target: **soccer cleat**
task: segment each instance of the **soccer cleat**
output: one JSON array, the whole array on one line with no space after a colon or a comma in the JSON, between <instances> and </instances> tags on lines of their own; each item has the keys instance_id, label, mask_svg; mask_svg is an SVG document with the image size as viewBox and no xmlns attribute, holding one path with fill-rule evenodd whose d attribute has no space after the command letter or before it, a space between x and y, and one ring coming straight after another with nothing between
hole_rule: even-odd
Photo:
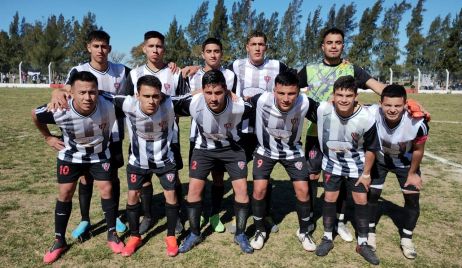
<instances>
[{"instance_id":1,"label":"soccer cleat","mask_svg":"<svg viewBox=\"0 0 462 268\"><path fill-rule=\"evenodd\" d=\"M353 237L346 225L345 223L339 222L337 226L336 225L336 230L339 235L343 240L347 242L351 242L353 241Z\"/></svg>"},{"instance_id":2,"label":"soccer cleat","mask_svg":"<svg viewBox=\"0 0 462 268\"><path fill-rule=\"evenodd\" d=\"M175 236L167 236L165 239L166 247L166 251L168 256L173 257L177 255L179 250L178 248L177 241Z\"/></svg>"},{"instance_id":3,"label":"soccer cleat","mask_svg":"<svg viewBox=\"0 0 462 268\"><path fill-rule=\"evenodd\" d=\"M360 254L366 261L374 265L378 265L380 261L379 260L375 253L372 249L370 245L367 244L367 242L365 242L360 245L357 245L356 250L356 252Z\"/></svg>"},{"instance_id":4,"label":"soccer cleat","mask_svg":"<svg viewBox=\"0 0 462 268\"><path fill-rule=\"evenodd\" d=\"M214 214L216 215L212 215L209 220L212 228L215 232L221 233L225 231L225 227L221 221L220 219L220 215L218 214Z\"/></svg>"},{"instance_id":5,"label":"soccer cleat","mask_svg":"<svg viewBox=\"0 0 462 268\"><path fill-rule=\"evenodd\" d=\"M130 236L130 237L127 243L123 249L122 248L121 254L122 256L127 257L131 256L142 243L142 241L141 237L135 236Z\"/></svg>"},{"instance_id":6,"label":"soccer cleat","mask_svg":"<svg viewBox=\"0 0 462 268\"><path fill-rule=\"evenodd\" d=\"M149 217L143 217L143 218L140 224L139 229L139 234L142 235L146 233L147 231L153 227L154 223L153 219Z\"/></svg>"},{"instance_id":7,"label":"soccer cleat","mask_svg":"<svg viewBox=\"0 0 462 268\"><path fill-rule=\"evenodd\" d=\"M175 229L175 234L179 234L183 232L182 231L184 230L184 227L182 223L180 218L177 218L177 221Z\"/></svg>"},{"instance_id":8,"label":"soccer cleat","mask_svg":"<svg viewBox=\"0 0 462 268\"><path fill-rule=\"evenodd\" d=\"M231 223L228 225L227 230L230 232L228 233L234 234L236 231L236 221L235 217L233 217Z\"/></svg>"},{"instance_id":9,"label":"soccer cleat","mask_svg":"<svg viewBox=\"0 0 462 268\"><path fill-rule=\"evenodd\" d=\"M60 239L55 239L55 240L52 246L45 254L43 258L44 263L46 264L50 264L54 262L64 253L67 248L67 244L65 242L58 240Z\"/></svg>"},{"instance_id":10,"label":"soccer cleat","mask_svg":"<svg viewBox=\"0 0 462 268\"><path fill-rule=\"evenodd\" d=\"M248 239L244 233L240 233L242 234L236 235L234 237L234 242L239 245L242 252L249 254L253 253L254 249L253 248L250 244L248 240Z\"/></svg>"},{"instance_id":11,"label":"soccer cleat","mask_svg":"<svg viewBox=\"0 0 462 268\"><path fill-rule=\"evenodd\" d=\"M262 249L263 246L266 238L266 232L263 232L259 230L257 230L254 237L251 239L250 244L254 249L258 250Z\"/></svg>"},{"instance_id":12,"label":"soccer cleat","mask_svg":"<svg viewBox=\"0 0 462 268\"><path fill-rule=\"evenodd\" d=\"M203 227L207 222L207 221L204 216L201 215L200 218L200 226Z\"/></svg>"},{"instance_id":13,"label":"soccer cleat","mask_svg":"<svg viewBox=\"0 0 462 268\"><path fill-rule=\"evenodd\" d=\"M88 231L89 231L90 227L91 226L89 221L81 221L77 227L73 230L71 234L74 239L78 239L80 237Z\"/></svg>"},{"instance_id":14,"label":"soccer cleat","mask_svg":"<svg viewBox=\"0 0 462 268\"><path fill-rule=\"evenodd\" d=\"M368 233L368 238L367 242L370 247L371 247L373 251L376 251L376 234L374 233Z\"/></svg>"},{"instance_id":15,"label":"soccer cleat","mask_svg":"<svg viewBox=\"0 0 462 268\"><path fill-rule=\"evenodd\" d=\"M401 248L404 256L409 259L415 259L417 255L415 248L415 246L412 241L412 239L406 238L401 238Z\"/></svg>"},{"instance_id":16,"label":"soccer cleat","mask_svg":"<svg viewBox=\"0 0 462 268\"><path fill-rule=\"evenodd\" d=\"M332 250L334 246L333 241L324 236L321 241L321 242L317 247L315 253L318 256L325 256Z\"/></svg>"},{"instance_id":17,"label":"soccer cleat","mask_svg":"<svg viewBox=\"0 0 462 268\"><path fill-rule=\"evenodd\" d=\"M271 230L271 233L277 233L279 230L279 228L277 224L273 221L272 217L268 216L266 218L265 216L265 221L267 225L267 229Z\"/></svg>"},{"instance_id":18,"label":"soccer cleat","mask_svg":"<svg viewBox=\"0 0 462 268\"><path fill-rule=\"evenodd\" d=\"M122 233L126 231L127 227L126 226L120 219L121 218L116 218L116 230L118 233Z\"/></svg>"},{"instance_id":19,"label":"soccer cleat","mask_svg":"<svg viewBox=\"0 0 462 268\"><path fill-rule=\"evenodd\" d=\"M179 253L185 253L192 249L195 245L199 244L202 240L201 235L195 235L195 234L191 232L186 238L183 242L179 248Z\"/></svg>"},{"instance_id":20,"label":"soccer cleat","mask_svg":"<svg viewBox=\"0 0 462 268\"><path fill-rule=\"evenodd\" d=\"M296 234L297 234L298 239L302 244L303 248L307 251L312 252L316 250L316 245L313 240L309 232L304 233L300 233L300 229L298 229Z\"/></svg>"},{"instance_id":21,"label":"soccer cleat","mask_svg":"<svg viewBox=\"0 0 462 268\"><path fill-rule=\"evenodd\" d=\"M116 254L121 253L124 248L124 244L120 239L115 231L108 233L108 240L107 244L110 249Z\"/></svg>"}]
</instances>

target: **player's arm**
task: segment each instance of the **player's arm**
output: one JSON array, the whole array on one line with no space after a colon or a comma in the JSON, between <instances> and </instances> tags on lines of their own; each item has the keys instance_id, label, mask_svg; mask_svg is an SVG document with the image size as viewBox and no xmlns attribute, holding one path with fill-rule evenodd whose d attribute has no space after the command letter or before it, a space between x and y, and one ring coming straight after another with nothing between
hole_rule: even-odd
<instances>
[{"instance_id":1,"label":"player's arm","mask_svg":"<svg viewBox=\"0 0 462 268\"><path fill-rule=\"evenodd\" d=\"M422 187L422 179L417 173L424 155L424 149L426 141L428 138L428 126L425 121L419 130L416 139L414 140L411 164L409 169L407 179L404 185L405 187L409 185L414 185L419 191Z\"/></svg>"},{"instance_id":2,"label":"player's arm","mask_svg":"<svg viewBox=\"0 0 462 268\"><path fill-rule=\"evenodd\" d=\"M67 101L70 97L70 92L71 86L69 82L72 76L79 71L76 70L78 69L72 68L67 77L66 82L64 88L60 89L55 89L52 91L50 103L47 104L47 110L50 111L55 111L59 109L69 109L68 104L67 106Z\"/></svg>"},{"instance_id":3,"label":"player's arm","mask_svg":"<svg viewBox=\"0 0 462 268\"><path fill-rule=\"evenodd\" d=\"M32 121L44 138L47 144L51 147L58 151L64 149L64 142L60 139L52 135L48 128L47 123L54 123L53 113L46 111L46 107L43 106L32 110Z\"/></svg>"},{"instance_id":4,"label":"player's arm","mask_svg":"<svg viewBox=\"0 0 462 268\"><path fill-rule=\"evenodd\" d=\"M185 78L184 78L180 75L178 75L177 88L176 86L175 95L177 96L181 96L189 94L191 91L191 90Z\"/></svg>"},{"instance_id":5,"label":"player's arm","mask_svg":"<svg viewBox=\"0 0 462 268\"><path fill-rule=\"evenodd\" d=\"M201 66L186 66L181 69L181 73L183 78L191 77L195 74L200 70Z\"/></svg>"},{"instance_id":6,"label":"player's arm","mask_svg":"<svg viewBox=\"0 0 462 268\"><path fill-rule=\"evenodd\" d=\"M363 184L367 191L371 183L371 177L370 173L375 160L375 153L381 149L379 138L377 132L377 128L375 122L369 130L365 132L364 137L365 158L364 169L358 180L355 185Z\"/></svg>"},{"instance_id":7,"label":"player's arm","mask_svg":"<svg viewBox=\"0 0 462 268\"><path fill-rule=\"evenodd\" d=\"M305 116L307 119L314 123L317 123L317 111L319 107L320 103L318 102L313 100L313 99L308 97L309 104L309 108Z\"/></svg>"},{"instance_id":8,"label":"player's arm","mask_svg":"<svg viewBox=\"0 0 462 268\"><path fill-rule=\"evenodd\" d=\"M176 115L183 116L189 116L191 115L190 110L189 108L192 100L192 96L191 95L188 95L184 96L173 96L171 97L174 107L174 111Z\"/></svg>"},{"instance_id":9,"label":"player's arm","mask_svg":"<svg viewBox=\"0 0 462 268\"><path fill-rule=\"evenodd\" d=\"M135 86L132 79L132 76L129 74L125 82L121 91L121 94L124 95L133 96L135 91Z\"/></svg>"},{"instance_id":10,"label":"player's arm","mask_svg":"<svg viewBox=\"0 0 462 268\"><path fill-rule=\"evenodd\" d=\"M301 89L309 86L307 80L308 82L306 67L305 65L298 73L299 83L299 88Z\"/></svg>"},{"instance_id":11,"label":"player's arm","mask_svg":"<svg viewBox=\"0 0 462 268\"><path fill-rule=\"evenodd\" d=\"M368 88L372 90L377 94L380 96L382 92L386 85L380 82L379 82L370 76L365 70L358 66L354 65L353 64L354 72L354 77L357 83L359 88Z\"/></svg>"}]
</instances>

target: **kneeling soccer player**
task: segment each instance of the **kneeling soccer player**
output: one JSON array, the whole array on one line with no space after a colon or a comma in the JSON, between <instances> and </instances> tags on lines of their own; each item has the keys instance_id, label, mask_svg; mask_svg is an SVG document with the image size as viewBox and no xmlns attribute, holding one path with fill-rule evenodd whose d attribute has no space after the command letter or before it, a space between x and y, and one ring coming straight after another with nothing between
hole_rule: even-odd
<instances>
[{"instance_id":1,"label":"kneeling soccer player","mask_svg":"<svg viewBox=\"0 0 462 268\"><path fill-rule=\"evenodd\" d=\"M111 178L110 152L109 147L111 130L116 119L113 105L110 99L98 95L97 78L89 72L83 71L75 74L71 79L71 99L67 102L70 109L56 112L47 112L46 106L39 107L31 113L34 123L44 137L48 145L58 151L57 168L58 188L59 192L55 210L55 241L53 245L44 256L43 261L48 264L54 262L66 250L67 246L65 235L68 222L72 209L72 199L76 186L78 178L87 172L93 177L100 192L102 207L106 220L108 231L107 237L108 245L114 253L120 253L124 247L115 230L116 216L116 206L111 193L112 189ZM55 124L59 126L64 138L64 142L52 135L49 130L47 124Z\"/></svg>"}]
</instances>

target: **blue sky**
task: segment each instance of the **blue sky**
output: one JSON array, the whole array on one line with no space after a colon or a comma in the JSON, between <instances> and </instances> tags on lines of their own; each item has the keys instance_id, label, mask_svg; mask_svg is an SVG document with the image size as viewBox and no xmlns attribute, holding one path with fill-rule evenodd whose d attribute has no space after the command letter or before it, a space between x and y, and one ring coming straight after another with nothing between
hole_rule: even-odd
<instances>
[{"instance_id":1,"label":"blue sky","mask_svg":"<svg viewBox=\"0 0 462 268\"><path fill-rule=\"evenodd\" d=\"M128 57L131 48L141 42L145 31L152 30L157 30L166 34L170 23L175 15L180 25L186 26L202 1L188 0L170 0L166 1L146 0L121 1L117 0L107 1L90 1L86 0L72 1L45 0L41 1L19 0L3 0L0 4L0 30L8 31L9 25L16 11L19 11L20 18L25 17L27 22L44 21L52 14L58 15L62 13L67 20L73 16L79 20L89 12L95 13L97 24L103 27L111 36L111 43L114 51L125 53ZM462 0L427 0L424 5L425 7L423 33L426 34L430 23L438 15L443 17L450 13L453 19L462 6ZM318 5L322 6L322 16L325 21L326 15L333 3L337 3L337 10L343 3L348 4L352 1L336 0L304 0L302 7L302 15L301 32L304 29L308 13L315 10ZM279 19L281 19L287 7L290 0L254 0L253 5L258 13L263 12L268 16L275 11L279 11ZM358 0L355 2L357 9L356 21L358 22L364 9L373 5L376 1ZM407 40L405 33L405 27L410 19L410 9L405 15L401 24L401 43L402 47ZM209 0L209 17L212 16L216 0ZM233 0L224 0L230 14ZM384 8L390 7L396 1L384 0ZM411 4L415 6L417 0L410 0Z\"/></svg>"}]
</instances>

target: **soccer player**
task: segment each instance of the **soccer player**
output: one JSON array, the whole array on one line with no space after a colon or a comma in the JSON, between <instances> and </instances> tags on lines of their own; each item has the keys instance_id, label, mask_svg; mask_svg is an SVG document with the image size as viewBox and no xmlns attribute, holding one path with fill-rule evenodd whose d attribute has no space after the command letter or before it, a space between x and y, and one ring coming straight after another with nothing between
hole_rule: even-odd
<instances>
[{"instance_id":1,"label":"soccer player","mask_svg":"<svg viewBox=\"0 0 462 268\"><path fill-rule=\"evenodd\" d=\"M220 70L225 77L226 81L227 89L232 92L236 92L236 88L239 88L237 77L233 72L228 69L223 68L221 65L221 61L223 53L221 40L211 37L205 40L202 45L202 56L204 60L204 66L200 69L192 76L188 78L188 81L191 91L194 92L198 90L202 90L202 78L207 71L212 70ZM211 215L209 220L213 230L216 232L225 232L225 225L221 222L219 213L221 209L221 205L224 193L224 185L223 183L225 167L217 167L211 171L213 182L211 189L211 198L212 202ZM193 118L191 126L190 139L190 157L194 146L194 142L198 131L196 127L196 123Z\"/></svg>"},{"instance_id":2,"label":"soccer player","mask_svg":"<svg viewBox=\"0 0 462 268\"><path fill-rule=\"evenodd\" d=\"M237 131L237 126L242 120L243 116L247 110L242 99L233 102L227 89L226 79L220 70L210 70L203 75L202 82L203 93L199 93L191 97L178 100L175 105L175 112L180 115L191 115L196 122L197 134L195 140L195 146L192 153L189 172L190 176L187 204L187 211L190 227L190 233L183 242L179 249L180 254L190 250L202 240L200 232L200 216L202 212L202 199L201 195L205 185L208 174L218 165L224 165L230 177L235 195L234 204L234 209L237 225L234 240L244 253L252 253L253 250L244 232L248 215L249 198L247 192L247 167L244 150L237 143L239 137Z\"/></svg>"},{"instance_id":3,"label":"soccer player","mask_svg":"<svg viewBox=\"0 0 462 268\"><path fill-rule=\"evenodd\" d=\"M337 28L332 28L324 31L321 47L323 54L322 62L305 66L299 71L300 85L301 88L308 88L307 96L319 102L328 100L332 95L334 82L341 76L350 75L354 77L359 88L369 88L380 95L381 91L386 86L372 78L368 73L358 66L347 62L343 61L342 56L344 45L344 35L343 31ZM310 177L310 194L312 210L312 214L314 210L314 201L317 195L317 185L321 170L322 154L320 150L315 123L308 122L308 127L305 145L305 153L309 167ZM336 226L336 230L342 239L348 242L353 241L353 237L345 224L346 197L346 191L345 184L341 185L340 196L337 202L337 209L338 217ZM310 230L314 228L314 223L310 226Z\"/></svg>"},{"instance_id":4,"label":"soccer player","mask_svg":"<svg viewBox=\"0 0 462 268\"><path fill-rule=\"evenodd\" d=\"M162 84L157 77L150 75L140 77L137 81L137 90L136 97L128 96L115 96L115 106L125 112L131 143L131 147L127 172L128 193L127 204L127 213L131 236L121 254L123 256L131 256L142 242L139 230L140 206L139 200L143 183L150 182L153 174L159 177L166 201L165 207L167 222L167 236L165 240L167 247L167 256L177 256L178 248L175 233L175 227L177 222L179 206L175 194L175 186L177 182L177 172L173 153L170 148L174 132L175 116L173 112L173 104L169 96L161 92Z\"/></svg>"},{"instance_id":5,"label":"soccer player","mask_svg":"<svg viewBox=\"0 0 462 268\"><path fill-rule=\"evenodd\" d=\"M164 61L165 47L164 48L165 39L164 35L156 31L149 31L144 34L143 52L146 56L146 64L132 70L129 75L128 79L123 91L123 95L129 95L133 96L135 92L135 86L139 78L145 75L152 75L156 77L161 81L162 85L161 91L166 95L173 96L185 95L190 91L185 81L179 73L174 73ZM153 190L151 182L145 181L141 190L141 202L144 216L139 229L140 234L144 234L153 226L154 222L153 216L151 211L151 207ZM180 151L179 136L179 131L177 122L175 122L174 136L172 141L171 148L175 156L175 160L177 171L182 169L183 163ZM178 202L182 201L182 187L178 178L176 188ZM178 233L182 231L183 227L179 217L178 219L176 231Z\"/></svg>"},{"instance_id":6,"label":"soccer player","mask_svg":"<svg viewBox=\"0 0 462 268\"><path fill-rule=\"evenodd\" d=\"M422 181L420 173L420 166L424 153L424 149L425 143L428 137L429 128L425 119L421 118L413 118L405 108L407 95L404 87L397 85L388 85L382 92L380 105L374 105L369 108L376 115L378 134L382 145L382 149L378 154L371 173L372 179L368 199L370 210L370 214L368 242L375 250L376 246L376 239L375 230L378 202L380 196L382 191L386 176L389 171L395 173L401 187L405 203L404 208L406 214L403 220L403 227L400 231L401 239L401 246L403 253L406 258L412 259L416 258L417 254L412 239L412 235L420 213L419 200L419 193L422 187Z\"/></svg>"},{"instance_id":7,"label":"soccer player","mask_svg":"<svg viewBox=\"0 0 462 268\"><path fill-rule=\"evenodd\" d=\"M65 92L70 90L70 82L75 74L82 71L86 71L90 72L97 77L98 83L98 90L115 94L120 94L126 82L130 69L122 64L113 63L108 60L108 56L111 51L110 38L109 34L101 30L96 30L89 33L87 40L87 50L90 55L90 61L81 65L75 66L69 72L66 82L66 91L58 90L53 90L51 103L53 108L67 108L66 101ZM118 211L120 195L120 181L118 175L118 169L124 165L122 149L122 142L124 134L124 123L123 118L119 118L116 122L112 131L110 147L111 155L111 175L113 182L113 196L116 207L116 215L118 215ZM73 230L72 235L74 238L78 238L90 229L90 207L93 190L93 178L82 176L79 183L79 200L81 215L81 221L77 228ZM117 218L116 228L117 232L125 232L126 226Z\"/></svg>"},{"instance_id":8,"label":"soccer player","mask_svg":"<svg viewBox=\"0 0 462 268\"><path fill-rule=\"evenodd\" d=\"M255 108L255 132L258 139L258 145L254 154L253 165L253 178L254 182L252 204L253 216L256 228L255 236L251 240L251 244L254 249L262 249L266 238L264 219L266 215L266 201L264 200L270 175L275 165L281 163L292 181L296 197L296 208L299 224L297 236L304 249L308 251L314 251L316 247L308 231L310 219L310 202L308 184L308 169L300 139L303 128L304 118L316 121L316 111L319 104L300 92L297 75L291 72L284 72L276 75L274 92L266 92L254 96L249 101Z\"/></svg>"},{"instance_id":9,"label":"soccer player","mask_svg":"<svg viewBox=\"0 0 462 268\"><path fill-rule=\"evenodd\" d=\"M74 73L70 80L71 88L70 93L72 98L67 102L70 109L56 112L47 112L46 106L41 106L32 112L33 121L49 146L59 151L57 160L58 196L55 209L55 240L52 246L44 256L43 261L48 264L54 262L66 250L67 246L65 235L68 222L72 209L72 199L76 186L78 178L85 173L89 173L93 177L100 192L102 207L105 216L108 229L107 239L109 248L115 253L120 253L124 247L115 230L116 218L115 204L112 194L110 151L109 147L111 131L116 119L113 104L108 100L98 94L97 78L88 71ZM63 141L51 134L46 124L55 124L60 127L63 137Z\"/></svg>"},{"instance_id":10,"label":"soccer player","mask_svg":"<svg viewBox=\"0 0 462 268\"><path fill-rule=\"evenodd\" d=\"M358 237L356 251L371 264L379 265L379 260L367 242L369 216L367 202L367 193L371 180L370 172L375 158L375 153L380 150L380 143L378 138L375 118L371 113L356 102L357 96L357 87L353 75L339 77L334 84L333 102L323 102L319 107L317 112L318 120L317 128L320 147L323 154L322 165L324 177L324 201L322 213L324 229L324 233L321 243L317 246L316 255L321 256L326 256L334 246L333 241L333 233L336 216L336 202L338 198L341 183L345 182L348 190L352 195L355 210L354 215Z\"/></svg>"}]
</instances>

